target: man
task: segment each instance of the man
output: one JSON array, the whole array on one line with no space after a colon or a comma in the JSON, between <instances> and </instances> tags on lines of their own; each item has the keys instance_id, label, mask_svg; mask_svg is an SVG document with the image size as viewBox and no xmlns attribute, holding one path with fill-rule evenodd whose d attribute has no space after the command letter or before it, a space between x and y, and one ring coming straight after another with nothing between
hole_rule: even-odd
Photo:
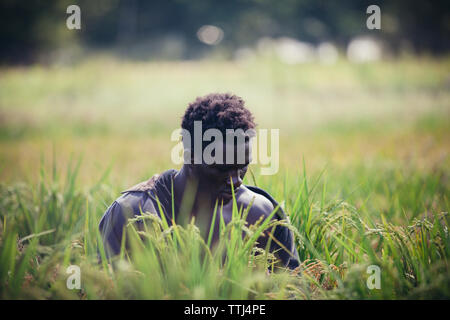
<instances>
[{"instance_id":1,"label":"man","mask_svg":"<svg viewBox=\"0 0 450 320\"><path fill-rule=\"evenodd\" d=\"M249 225L268 218L276 208L276 214L272 215L272 219L287 220L287 217L276 201L265 191L256 187L243 185L242 181L251 162L250 137L247 133L252 131L255 127L252 114L244 106L244 101L239 97L229 94L211 94L197 99L189 105L182 120L184 155L185 162L179 171L173 169L166 171L128 189L109 207L101 219L99 227L107 255L112 256L120 252L123 231L128 219L143 212L150 212L159 216L164 215L170 225L173 219L177 224L183 224L193 217L200 230L208 230L213 220L214 209L217 203L221 209L216 209L216 215L212 243L218 240L221 213L226 225L231 221L233 209L233 190L235 196L237 207L245 209L250 206L246 220ZM270 250L274 252L284 266L293 269L300 265L292 231L285 226L277 226L272 236L277 241L271 241ZM201 136L210 129L229 137L230 131L244 132L243 140L236 135L230 141L217 141L216 147L210 154L213 159L205 159L204 154L206 150L205 141L198 142L193 139L199 129L197 124L201 124ZM258 246L264 248L269 240L268 229L258 240Z\"/></svg>"}]
</instances>

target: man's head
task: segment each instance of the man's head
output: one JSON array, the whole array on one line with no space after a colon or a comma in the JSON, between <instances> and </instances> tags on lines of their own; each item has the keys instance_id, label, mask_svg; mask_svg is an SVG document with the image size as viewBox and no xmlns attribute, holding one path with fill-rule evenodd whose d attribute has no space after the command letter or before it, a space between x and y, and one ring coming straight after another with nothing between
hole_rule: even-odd
<instances>
[{"instance_id":1,"label":"man's head","mask_svg":"<svg viewBox=\"0 0 450 320\"><path fill-rule=\"evenodd\" d=\"M253 116L249 110L245 108L243 99L235 95L214 93L202 97L198 97L194 102L190 103L182 119L181 128L189 132L190 140L186 152L190 152L191 163L190 167L192 172L199 181L199 187L208 188L213 196L222 198L226 201L231 198L231 182L235 190L240 187L248 166L251 161L251 153L249 142L255 125ZM197 136L200 132L202 138L200 142L195 140L197 129ZM217 142L220 133L223 139ZM196 155L200 159L195 159Z\"/></svg>"}]
</instances>

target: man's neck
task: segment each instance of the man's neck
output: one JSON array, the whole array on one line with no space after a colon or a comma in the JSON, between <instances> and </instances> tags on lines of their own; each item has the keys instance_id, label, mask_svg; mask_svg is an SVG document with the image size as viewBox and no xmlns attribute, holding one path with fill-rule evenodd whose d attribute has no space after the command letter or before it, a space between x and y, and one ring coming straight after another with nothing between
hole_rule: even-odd
<instances>
[{"instance_id":1,"label":"man's neck","mask_svg":"<svg viewBox=\"0 0 450 320\"><path fill-rule=\"evenodd\" d=\"M192 208L189 214L194 213L200 210L210 210L213 205L211 197L211 190L206 190L202 189L201 184L199 186L199 179L195 176L190 167L184 165L175 176L174 179L174 196L177 208L181 208L182 202L187 208Z\"/></svg>"}]
</instances>

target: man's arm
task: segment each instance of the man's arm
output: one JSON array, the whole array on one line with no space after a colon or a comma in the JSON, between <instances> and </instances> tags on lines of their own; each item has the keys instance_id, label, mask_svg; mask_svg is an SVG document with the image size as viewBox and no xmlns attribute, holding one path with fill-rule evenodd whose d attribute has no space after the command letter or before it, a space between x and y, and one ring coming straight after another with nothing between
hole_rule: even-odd
<instances>
[{"instance_id":1,"label":"man's arm","mask_svg":"<svg viewBox=\"0 0 450 320\"><path fill-rule=\"evenodd\" d=\"M295 244L294 234L287 226L277 225L272 235L268 234L272 232L272 228L266 229L263 236L258 239L258 246L265 249L268 240L270 242L270 252L274 252L276 257L279 259L284 266L290 269L295 269L301 264ZM255 222L256 222L255 217L263 217L268 218L275 208L273 203L263 196L257 195L249 213L254 217L249 218ZM281 208L276 209L281 211L282 214L275 213L272 218L272 220L278 220L285 215Z\"/></svg>"},{"instance_id":2,"label":"man's arm","mask_svg":"<svg viewBox=\"0 0 450 320\"><path fill-rule=\"evenodd\" d=\"M300 261L297 250L295 244L294 234L288 227L284 226L276 226L276 228L273 236L281 245L272 240L271 251L276 251L276 254L282 262L284 266L292 270L296 268L300 265Z\"/></svg>"},{"instance_id":3,"label":"man's arm","mask_svg":"<svg viewBox=\"0 0 450 320\"><path fill-rule=\"evenodd\" d=\"M137 215L140 215L140 212L156 212L155 208L144 192L130 192L122 196L112 203L110 207L105 212L99 224L99 230L101 234L105 253L108 259L120 253L120 252L124 229L129 219Z\"/></svg>"},{"instance_id":4,"label":"man's arm","mask_svg":"<svg viewBox=\"0 0 450 320\"><path fill-rule=\"evenodd\" d=\"M122 208L118 202L114 201L111 205L105 212L100 222L99 226L99 230L101 234L106 257L110 258L115 255L119 254L120 251L122 238L123 234L123 230L126 224L127 219L124 214Z\"/></svg>"}]
</instances>

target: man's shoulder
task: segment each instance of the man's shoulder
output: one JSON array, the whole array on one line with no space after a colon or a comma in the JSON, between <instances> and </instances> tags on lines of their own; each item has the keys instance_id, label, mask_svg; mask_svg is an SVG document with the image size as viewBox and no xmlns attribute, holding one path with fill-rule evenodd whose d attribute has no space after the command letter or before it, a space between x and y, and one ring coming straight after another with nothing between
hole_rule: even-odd
<instances>
[{"instance_id":1,"label":"man's shoulder","mask_svg":"<svg viewBox=\"0 0 450 320\"><path fill-rule=\"evenodd\" d=\"M130 211L135 213L140 211L145 212L158 212L157 208L161 205L163 210L170 205L170 182L173 176L177 171L173 169L170 169L159 174L155 174L150 178L135 185L121 192L122 194L115 202L119 205L120 209Z\"/></svg>"},{"instance_id":2,"label":"man's shoulder","mask_svg":"<svg viewBox=\"0 0 450 320\"><path fill-rule=\"evenodd\" d=\"M154 188L155 184L158 179L160 175L161 174L156 174L154 175L148 179L132 186L121 192L123 194L127 194L133 192L145 192Z\"/></svg>"},{"instance_id":3,"label":"man's shoulder","mask_svg":"<svg viewBox=\"0 0 450 320\"><path fill-rule=\"evenodd\" d=\"M269 217L272 212L276 208L277 204L276 202L272 202L270 198L267 197L264 193L258 192L254 188L247 186L242 186L243 192L241 196L239 197L239 201L246 206L251 205L250 209L249 214L255 216L255 218L259 218L261 215L265 218Z\"/></svg>"},{"instance_id":4,"label":"man's shoulder","mask_svg":"<svg viewBox=\"0 0 450 320\"><path fill-rule=\"evenodd\" d=\"M133 211L142 206L145 201L148 197L148 193L147 192L154 188L156 182L160 174L155 174L150 178L137 184L122 191L120 196L114 202L123 210L131 210Z\"/></svg>"},{"instance_id":5,"label":"man's shoulder","mask_svg":"<svg viewBox=\"0 0 450 320\"><path fill-rule=\"evenodd\" d=\"M257 199L260 200L267 205L266 208L270 209L269 215L274 209L278 208L273 218L276 218L280 220L288 220L289 222L289 218L285 213L283 204L278 202L270 193L263 189L259 187L249 185L245 185L246 189L247 189L257 195ZM269 206L267 203L268 200L272 205L273 206Z\"/></svg>"},{"instance_id":6,"label":"man's shoulder","mask_svg":"<svg viewBox=\"0 0 450 320\"><path fill-rule=\"evenodd\" d=\"M146 192L155 188L158 182L162 180L166 180L171 178L177 171L174 169L169 169L160 174L154 174L153 176L148 179L137 184L121 192L122 194L126 194L132 192Z\"/></svg>"}]
</instances>

